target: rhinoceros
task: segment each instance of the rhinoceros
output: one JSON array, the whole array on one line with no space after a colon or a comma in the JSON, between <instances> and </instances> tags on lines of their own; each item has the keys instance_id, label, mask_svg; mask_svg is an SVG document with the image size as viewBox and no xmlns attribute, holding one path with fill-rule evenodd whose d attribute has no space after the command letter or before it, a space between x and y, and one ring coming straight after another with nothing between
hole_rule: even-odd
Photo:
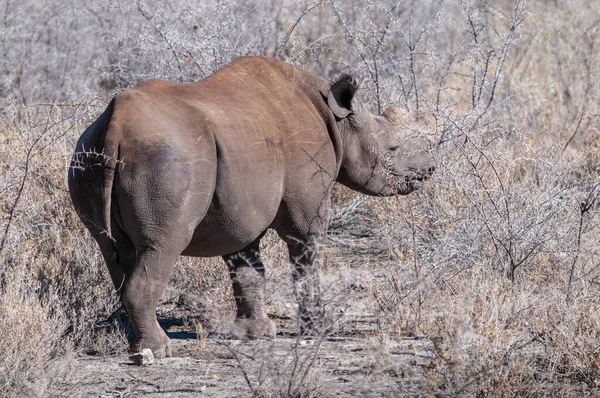
<instances>
[{"instance_id":1,"label":"rhinoceros","mask_svg":"<svg viewBox=\"0 0 600 398\"><path fill-rule=\"evenodd\" d=\"M274 229L287 244L298 294L299 316L308 325L318 311L317 251L319 240L327 228L331 192L335 181L370 196L408 195L433 173L434 163L426 140L415 137L406 113L391 107L380 115L371 114L355 96L356 80L346 73L331 81L284 62L263 57L242 57L196 83L176 83L154 80L144 82L115 96L102 114L80 137L74 153L68 177L70 195L78 215L99 245L113 282L128 314L134 335L130 349L136 353L147 347L159 358L170 354L168 337L156 321L156 306L168 282L178 256L222 256L228 266L237 308L236 323L248 338L274 337L276 328L264 309L265 270L260 257L259 242L268 229Z\"/></svg>"}]
</instances>

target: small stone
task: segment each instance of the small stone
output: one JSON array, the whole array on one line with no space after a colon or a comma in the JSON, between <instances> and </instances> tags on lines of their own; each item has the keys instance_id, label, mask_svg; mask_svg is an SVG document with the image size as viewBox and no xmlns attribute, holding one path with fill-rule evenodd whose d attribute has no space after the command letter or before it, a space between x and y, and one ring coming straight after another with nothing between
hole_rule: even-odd
<instances>
[{"instance_id":1,"label":"small stone","mask_svg":"<svg viewBox=\"0 0 600 398\"><path fill-rule=\"evenodd\" d=\"M130 355L129 359L136 365L140 366L144 366L153 364L155 360L154 361L154 356L152 351L150 350L152 349L145 348L140 352Z\"/></svg>"},{"instance_id":2,"label":"small stone","mask_svg":"<svg viewBox=\"0 0 600 398\"><path fill-rule=\"evenodd\" d=\"M314 346L314 340L310 339L304 339L300 341L300 346Z\"/></svg>"}]
</instances>

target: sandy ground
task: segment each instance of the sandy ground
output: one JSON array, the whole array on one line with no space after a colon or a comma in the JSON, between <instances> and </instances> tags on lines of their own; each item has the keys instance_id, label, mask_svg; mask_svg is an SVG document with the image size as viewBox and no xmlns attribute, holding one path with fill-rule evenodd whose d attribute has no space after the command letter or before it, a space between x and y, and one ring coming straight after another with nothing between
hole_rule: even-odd
<instances>
[{"instance_id":1,"label":"sandy ground","mask_svg":"<svg viewBox=\"0 0 600 398\"><path fill-rule=\"evenodd\" d=\"M74 356L60 378L54 378L47 396L104 397L247 397L252 396L279 397L377 397L422 396L425 388L424 370L432 363L433 349L431 342L425 339L394 337L382 332L377 317L373 312L373 299L363 287L367 283L374 283L377 278L373 273L346 269L343 273L336 271L324 278L325 284L338 287L337 291L329 290L335 297L332 306L342 313L332 332L325 337L311 340L303 340L297 336L291 287L282 282L278 285L286 287L271 291L271 304L267 306L267 311L277 325L278 333L274 340L238 340L225 333L210 333L203 343L198 338L193 321L195 314L171 310L159 320L171 339L172 357L144 366L135 366L126 354L109 357L79 353ZM227 330L224 322L217 330Z\"/></svg>"},{"instance_id":2,"label":"sandy ground","mask_svg":"<svg viewBox=\"0 0 600 398\"><path fill-rule=\"evenodd\" d=\"M297 396L374 397L419 396L423 386L423 368L431 362L431 345L427 340L409 339L383 342L371 331L373 324L366 316L364 319L356 318L356 324L363 328L349 336L345 333L314 340L299 340L291 333L284 332L293 324L289 319L277 320L283 330L274 340L247 341L227 339L219 335L209 335L202 349L195 333L181 325L171 325L169 334L172 340L172 357L160 360L151 365L137 366L125 355L114 357L103 357L81 354L74 358L65 380L55 380L48 396L115 397L145 396L154 397L253 397L253 390L268 396L294 396L296 392L304 391L311 394Z\"/></svg>"}]
</instances>

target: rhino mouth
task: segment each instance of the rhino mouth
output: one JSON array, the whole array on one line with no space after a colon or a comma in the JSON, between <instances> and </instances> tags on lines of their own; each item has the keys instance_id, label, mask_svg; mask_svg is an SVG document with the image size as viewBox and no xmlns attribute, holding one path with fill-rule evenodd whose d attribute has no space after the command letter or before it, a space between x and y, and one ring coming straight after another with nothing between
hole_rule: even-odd
<instances>
[{"instance_id":1,"label":"rhino mouth","mask_svg":"<svg viewBox=\"0 0 600 398\"><path fill-rule=\"evenodd\" d=\"M391 173L394 178L402 181L402 182L407 184L417 182L422 182L430 178L436 168L433 166L427 166L429 167L415 168L410 168L399 173Z\"/></svg>"},{"instance_id":2,"label":"rhino mouth","mask_svg":"<svg viewBox=\"0 0 600 398\"><path fill-rule=\"evenodd\" d=\"M417 159L405 159L401 162L393 162L389 157L383 165L384 186L379 191L379 195L385 196L396 195L406 195L422 187L423 182L429 179L435 171L435 161L429 156L419 155ZM374 167L371 177L376 180L377 173Z\"/></svg>"},{"instance_id":3,"label":"rhino mouth","mask_svg":"<svg viewBox=\"0 0 600 398\"><path fill-rule=\"evenodd\" d=\"M423 182L430 178L436 167L431 166L424 168L413 168L397 173L392 172L391 175L392 179L395 183L390 184L393 188L395 185L396 194L402 195L406 195L421 188Z\"/></svg>"},{"instance_id":4,"label":"rhino mouth","mask_svg":"<svg viewBox=\"0 0 600 398\"><path fill-rule=\"evenodd\" d=\"M431 167L416 169L411 170L411 174L407 176L405 176L405 181L409 182L413 181L417 181L421 182L426 180L430 178L432 175L435 169L435 167L431 166Z\"/></svg>"}]
</instances>

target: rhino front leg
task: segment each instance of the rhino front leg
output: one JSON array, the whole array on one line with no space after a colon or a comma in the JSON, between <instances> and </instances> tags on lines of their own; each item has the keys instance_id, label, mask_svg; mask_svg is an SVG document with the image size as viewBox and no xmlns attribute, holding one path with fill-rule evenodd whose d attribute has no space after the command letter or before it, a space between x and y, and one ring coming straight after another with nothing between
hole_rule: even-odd
<instances>
[{"instance_id":1,"label":"rhino front leg","mask_svg":"<svg viewBox=\"0 0 600 398\"><path fill-rule=\"evenodd\" d=\"M290 258L293 268L292 274L295 286L298 311L300 334L305 335L323 334L326 331L325 318L321 300L321 287L319 274L318 245L316 237L314 240L304 242L300 241L293 241L288 243Z\"/></svg>"},{"instance_id":2,"label":"rhino front leg","mask_svg":"<svg viewBox=\"0 0 600 398\"><path fill-rule=\"evenodd\" d=\"M274 322L269 319L264 309L266 280L264 266L260 258L259 245L259 238L247 247L235 253L222 257L227 265L232 283L237 310L235 322L238 330L234 330L234 334L251 339L266 337L271 338L275 337L276 329Z\"/></svg>"}]
</instances>

